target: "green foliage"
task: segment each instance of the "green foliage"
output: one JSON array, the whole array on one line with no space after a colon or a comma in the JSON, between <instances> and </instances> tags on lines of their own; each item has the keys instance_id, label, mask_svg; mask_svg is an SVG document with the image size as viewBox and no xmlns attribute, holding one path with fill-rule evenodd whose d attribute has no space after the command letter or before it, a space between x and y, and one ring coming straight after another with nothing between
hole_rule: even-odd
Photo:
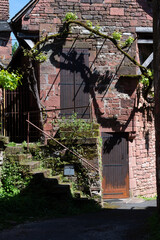
<instances>
[{"instance_id":1,"label":"green foliage","mask_svg":"<svg viewBox=\"0 0 160 240\"><path fill-rule=\"evenodd\" d=\"M66 13L64 20L63 18L64 21L75 20L78 18L76 14L72 12L67 12L69 13Z\"/></svg>"},{"instance_id":2,"label":"green foliage","mask_svg":"<svg viewBox=\"0 0 160 240\"><path fill-rule=\"evenodd\" d=\"M58 120L57 121L59 128L59 141L64 143L70 150L75 151L89 161L95 159L93 158L98 158L98 152L96 144L86 145L86 137L90 138L99 137L99 125L91 121L87 121L83 119L78 119L76 113L75 113L68 119L67 119L63 116L62 119ZM54 159L55 163L54 164L54 172L55 170L57 175L58 174L62 173L65 164L72 164L74 165L75 173L74 188L81 191L86 194L89 194L89 188L91 183L89 170L86 170L86 169L79 158L67 150L66 149L65 154L61 155L60 153L59 157Z\"/></svg>"},{"instance_id":3,"label":"green foliage","mask_svg":"<svg viewBox=\"0 0 160 240\"><path fill-rule=\"evenodd\" d=\"M137 196L140 198L146 200L144 201L149 201L156 200L157 199L157 195L156 195L152 197L146 197L139 195L141 196Z\"/></svg>"},{"instance_id":4,"label":"green foliage","mask_svg":"<svg viewBox=\"0 0 160 240\"><path fill-rule=\"evenodd\" d=\"M99 24L98 24L93 28L95 29L93 30L100 31L101 28Z\"/></svg>"},{"instance_id":5,"label":"green foliage","mask_svg":"<svg viewBox=\"0 0 160 240\"><path fill-rule=\"evenodd\" d=\"M13 56L16 51L19 45L18 42L15 42L12 47L12 54Z\"/></svg>"},{"instance_id":6,"label":"green foliage","mask_svg":"<svg viewBox=\"0 0 160 240\"><path fill-rule=\"evenodd\" d=\"M43 153L40 148L37 144L30 144L29 146L29 150L32 155L34 160L37 161L41 161L42 160L44 156L43 157Z\"/></svg>"},{"instance_id":7,"label":"green foliage","mask_svg":"<svg viewBox=\"0 0 160 240\"><path fill-rule=\"evenodd\" d=\"M27 148L27 143L28 142L24 141L22 142L22 146L24 149Z\"/></svg>"},{"instance_id":8,"label":"green foliage","mask_svg":"<svg viewBox=\"0 0 160 240\"><path fill-rule=\"evenodd\" d=\"M87 20L86 23L87 26L91 28L93 27L93 23L89 20Z\"/></svg>"},{"instance_id":9,"label":"green foliage","mask_svg":"<svg viewBox=\"0 0 160 240\"><path fill-rule=\"evenodd\" d=\"M1 197L3 193L4 196L8 195L9 196L13 196L17 194L29 184L31 178L28 173L28 172L23 169L20 165L18 161L12 161L12 162L7 159L6 159L3 165L1 173L1 182L2 184Z\"/></svg>"},{"instance_id":10,"label":"green foliage","mask_svg":"<svg viewBox=\"0 0 160 240\"><path fill-rule=\"evenodd\" d=\"M120 41L122 36L122 34L123 33L119 32L116 31L112 33L112 35L113 39L114 39L118 41Z\"/></svg>"},{"instance_id":11,"label":"green foliage","mask_svg":"<svg viewBox=\"0 0 160 240\"><path fill-rule=\"evenodd\" d=\"M10 147L15 147L16 145L16 143L14 142L10 142L6 145Z\"/></svg>"},{"instance_id":12,"label":"green foliage","mask_svg":"<svg viewBox=\"0 0 160 240\"><path fill-rule=\"evenodd\" d=\"M42 51L36 50L38 49L33 49L29 50L27 49L23 49L24 56L26 56L33 60L34 60L40 63L44 62L48 59L47 58L46 54Z\"/></svg>"},{"instance_id":13,"label":"green foliage","mask_svg":"<svg viewBox=\"0 0 160 240\"><path fill-rule=\"evenodd\" d=\"M125 41L125 45L129 46L133 43L134 39L133 37L129 36L127 40Z\"/></svg>"},{"instance_id":14,"label":"green foliage","mask_svg":"<svg viewBox=\"0 0 160 240\"><path fill-rule=\"evenodd\" d=\"M149 77L152 77L153 75L153 73L151 69L148 69L146 74L144 76L142 73L140 81L143 85L144 87L148 87L149 85Z\"/></svg>"},{"instance_id":15,"label":"green foliage","mask_svg":"<svg viewBox=\"0 0 160 240\"><path fill-rule=\"evenodd\" d=\"M0 71L0 85L5 89L10 90L14 90L18 87L19 83L21 84L22 75L18 73L18 71L9 73L8 70L4 70L4 69Z\"/></svg>"},{"instance_id":16,"label":"green foliage","mask_svg":"<svg viewBox=\"0 0 160 240\"><path fill-rule=\"evenodd\" d=\"M78 137L78 133L84 133L86 131L92 131L93 127L93 122L88 122L83 119L78 119L77 117L77 113L74 113L72 116L67 119L64 117L61 118L63 119L57 120L59 128L60 128L60 131L67 130L67 131L71 131L70 135L67 136L67 139L72 138ZM65 135L64 138L65 140Z\"/></svg>"},{"instance_id":17,"label":"green foliage","mask_svg":"<svg viewBox=\"0 0 160 240\"><path fill-rule=\"evenodd\" d=\"M86 23L87 26L91 28L93 28L93 23L89 20L87 20ZM94 30L99 31L100 31L101 28L99 24L98 23L95 27L94 25ZM93 34L92 32L91 35Z\"/></svg>"}]
</instances>

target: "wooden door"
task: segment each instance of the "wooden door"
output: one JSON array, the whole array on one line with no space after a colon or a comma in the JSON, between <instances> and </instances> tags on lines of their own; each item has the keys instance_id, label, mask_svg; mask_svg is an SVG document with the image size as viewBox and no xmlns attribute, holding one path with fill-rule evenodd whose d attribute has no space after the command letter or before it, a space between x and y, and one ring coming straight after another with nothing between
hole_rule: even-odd
<instances>
[{"instance_id":1,"label":"wooden door","mask_svg":"<svg viewBox=\"0 0 160 240\"><path fill-rule=\"evenodd\" d=\"M77 117L80 118L88 119L90 117L89 96L89 91L87 91L88 78L87 73L88 75L89 56L88 49L64 49L61 55L61 63L60 86L60 98L61 116L70 117L73 113L77 113Z\"/></svg>"},{"instance_id":2,"label":"wooden door","mask_svg":"<svg viewBox=\"0 0 160 240\"><path fill-rule=\"evenodd\" d=\"M128 147L127 134L125 133L102 133L103 145L102 154L103 176L102 186L103 190L103 199L120 198L125 198L129 197L129 176L128 155Z\"/></svg>"}]
</instances>

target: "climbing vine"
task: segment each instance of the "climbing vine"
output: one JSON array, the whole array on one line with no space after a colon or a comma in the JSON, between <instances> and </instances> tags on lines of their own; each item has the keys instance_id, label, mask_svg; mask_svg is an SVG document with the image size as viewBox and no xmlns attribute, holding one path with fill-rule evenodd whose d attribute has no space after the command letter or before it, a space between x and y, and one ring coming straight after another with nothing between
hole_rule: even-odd
<instances>
[{"instance_id":1,"label":"climbing vine","mask_svg":"<svg viewBox=\"0 0 160 240\"><path fill-rule=\"evenodd\" d=\"M66 39L70 33L72 35L72 26L79 26L84 28L89 31L89 36L98 37L107 40L111 41L118 51L119 51L135 65L140 68L142 74L140 82L142 83L143 87L143 96L145 100L149 102L153 102L154 98L152 97L151 93L153 78L153 74L151 70L143 66L136 61L134 57L131 57L128 53L128 49L132 44L134 42L134 38L130 36L123 41L121 32L115 31L110 35L103 33L101 26L98 24L94 26L92 22L88 20L84 22L78 20L77 14L71 12L67 12L63 20L64 22L62 30L57 33L44 36L37 42L33 48L29 49L23 49L24 56L28 58L28 64L25 66L29 88L33 94L37 102L37 105L40 111L40 123L42 126L44 122L43 120L43 116L42 114L44 107L41 102L38 89L38 85L34 65L35 61L41 63L47 60L47 56L45 52L41 51L41 48L50 40L57 40ZM10 90L15 90L19 84L21 84L22 75L18 71L14 72L10 72L9 69L5 70L2 66L0 66L2 70L0 72L0 85L4 88Z\"/></svg>"},{"instance_id":2,"label":"climbing vine","mask_svg":"<svg viewBox=\"0 0 160 240\"><path fill-rule=\"evenodd\" d=\"M24 50L24 54L28 55L31 58L37 61L41 62L45 61L46 56L44 52L39 52L39 48L50 40L53 39L55 40L62 39L66 38L69 34L72 34L72 26L75 25L83 27L87 30L88 30L90 34L88 35L96 36L101 37L99 38L110 40L114 45L117 49L119 51L126 57L135 65L140 68L142 75L141 73L141 78L140 82L142 83L143 87L143 96L146 101L150 103L154 101L154 97L150 94L151 92L152 85L153 81L153 74L151 70L145 67L138 62L137 62L135 58L130 56L127 51L123 49L128 49L132 44L134 42L134 38L130 36L126 39L122 41L122 33L118 31L115 31L110 35L103 33L101 28L98 24L94 26L92 22L88 20L84 22L77 20L78 18L76 14L71 12L67 12L63 20L64 21L63 30L60 32L52 35L48 35L40 39L31 50Z\"/></svg>"}]
</instances>

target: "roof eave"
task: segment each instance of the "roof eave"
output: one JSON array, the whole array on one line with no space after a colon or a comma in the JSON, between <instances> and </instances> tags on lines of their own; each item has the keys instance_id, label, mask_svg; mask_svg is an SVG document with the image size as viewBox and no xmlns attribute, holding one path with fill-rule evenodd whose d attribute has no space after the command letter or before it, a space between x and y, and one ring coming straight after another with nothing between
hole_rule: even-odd
<instances>
[{"instance_id":1,"label":"roof eave","mask_svg":"<svg viewBox=\"0 0 160 240\"><path fill-rule=\"evenodd\" d=\"M32 0L22 8L22 9L9 21L13 23L13 22L17 22L19 19L23 17L30 7L32 7L32 5L38 3L39 0Z\"/></svg>"},{"instance_id":2,"label":"roof eave","mask_svg":"<svg viewBox=\"0 0 160 240\"><path fill-rule=\"evenodd\" d=\"M10 26L7 21L0 21L0 31L3 32L11 32L11 30Z\"/></svg>"}]
</instances>

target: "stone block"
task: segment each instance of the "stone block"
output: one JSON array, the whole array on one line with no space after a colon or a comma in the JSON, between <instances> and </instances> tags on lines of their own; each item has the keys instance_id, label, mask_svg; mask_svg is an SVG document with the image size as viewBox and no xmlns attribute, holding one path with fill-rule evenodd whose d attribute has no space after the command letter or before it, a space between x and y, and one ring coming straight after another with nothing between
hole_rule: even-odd
<instances>
[{"instance_id":1,"label":"stone block","mask_svg":"<svg viewBox=\"0 0 160 240\"><path fill-rule=\"evenodd\" d=\"M130 189L133 189L137 187L136 180L137 179L130 179Z\"/></svg>"},{"instance_id":2,"label":"stone block","mask_svg":"<svg viewBox=\"0 0 160 240\"><path fill-rule=\"evenodd\" d=\"M110 15L113 15L124 16L124 8L110 8Z\"/></svg>"}]
</instances>

